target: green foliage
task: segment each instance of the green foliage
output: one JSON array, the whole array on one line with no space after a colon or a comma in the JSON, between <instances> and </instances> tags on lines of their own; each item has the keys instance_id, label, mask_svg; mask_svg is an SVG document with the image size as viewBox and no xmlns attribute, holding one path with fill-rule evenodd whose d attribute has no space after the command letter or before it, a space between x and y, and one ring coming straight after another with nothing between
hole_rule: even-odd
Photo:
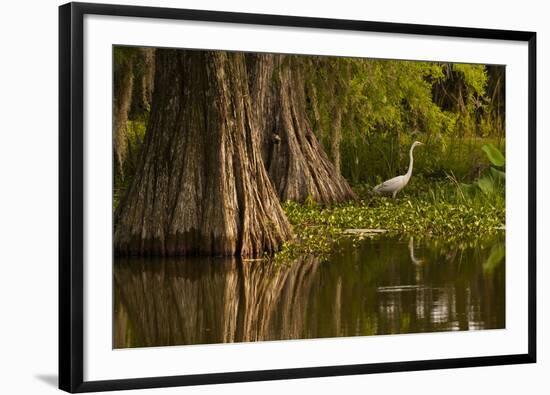
<instances>
[{"instance_id":1,"label":"green foliage","mask_svg":"<svg viewBox=\"0 0 550 395\"><path fill-rule=\"evenodd\" d=\"M473 183L474 188L466 187L470 196L475 195L479 189L485 196L490 197L498 196L504 201L505 184L505 172L494 167L490 167L475 181ZM494 166L501 167L505 166L505 157L497 148L490 144L486 144L482 148L487 157Z\"/></svg>"},{"instance_id":2,"label":"green foliage","mask_svg":"<svg viewBox=\"0 0 550 395\"><path fill-rule=\"evenodd\" d=\"M448 174L453 174L458 180L465 181L471 181L477 178L486 169L491 165L486 156L480 148L486 143L502 146L503 142L497 139L473 137L454 137L432 137L425 140L426 144L415 152L415 163L414 174L432 178L446 178ZM409 146L415 138L411 137L404 140L403 147ZM402 169L407 165L408 157L404 155Z\"/></svg>"},{"instance_id":3,"label":"green foliage","mask_svg":"<svg viewBox=\"0 0 550 395\"><path fill-rule=\"evenodd\" d=\"M342 59L327 59L321 68L316 62L317 72L312 74L310 83L314 85L320 119L315 115L310 118L316 120L316 129L329 131L332 126L332 107L345 104L345 112L343 128L349 137L360 134L382 133L396 135L403 132L422 128L424 134L451 130L454 122L454 115L443 112L432 100L432 82L443 78L442 66L432 62L423 62L340 58Z\"/></svg>"},{"instance_id":4,"label":"green foliage","mask_svg":"<svg viewBox=\"0 0 550 395\"><path fill-rule=\"evenodd\" d=\"M138 47L116 46L113 49L113 55L115 67L119 67L127 64L131 62L133 58L138 54L139 49Z\"/></svg>"},{"instance_id":5,"label":"green foliage","mask_svg":"<svg viewBox=\"0 0 550 395\"><path fill-rule=\"evenodd\" d=\"M486 169L490 167L491 163L480 147L489 143L499 147L503 147L503 141L492 138L464 137L445 137L429 136L424 141L421 136L403 134L399 142L390 136L375 136L357 139L353 144L345 141L342 144L342 157L346 159L342 161L341 172L353 185L366 184L375 185L382 181L406 172L409 160L408 151L414 140L423 140L426 144L415 150L413 179L419 176L438 179L445 178L451 173L461 182L470 182L476 179Z\"/></svg>"},{"instance_id":6,"label":"green foliage","mask_svg":"<svg viewBox=\"0 0 550 395\"><path fill-rule=\"evenodd\" d=\"M452 70L460 75L465 84L473 95L484 96L488 80L486 68L484 65L460 64L456 63L452 65Z\"/></svg>"},{"instance_id":7,"label":"green foliage","mask_svg":"<svg viewBox=\"0 0 550 395\"><path fill-rule=\"evenodd\" d=\"M352 115L356 121L356 132L369 134L379 132L396 134L405 129L413 130L421 125L434 130L445 129L448 119L431 100L431 87L428 80L441 73L437 65L431 63L373 60L358 61L354 64L355 72L350 82L352 97L350 103L356 113Z\"/></svg>"},{"instance_id":8,"label":"green foliage","mask_svg":"<svg viewBox=\"0 0 550 395\"><path fill-rule=\"evenodd\" d=\"M451 181L440 181L431 185L423 178L410 188L405 189L408 193L397 199L374 196L370 193L371 186L356 187L356 193L361 197L361 201L329 206L323 206L316 204L300 204L293 202L286 202L283 206L287 217L293 226L296 238L285 245L277 257L282 260L315 253L322 258L328 257L331 251L338 248L340 241L344 238L355 237L343 234L346 229L383 229L394 235L403 236L413 236L419 239L431 238L455 245L467 246L477 243L481 240L493 238L501 233L505 222L505 201L498 196L489 197L466 197Z\"/></svg>"},{"instance_id":9,"label":"green foliage","mask_svg":"<svg viewBox=\"0 0 550 395\"><path fill-rule=\"evenodd\" d=\"M417 168L427 176L441 176L452 171L460 180L472 180L480 174L480 167L487 165L484 157L479 155L478 146L485 139L500 147L502 139L503 112L501 106L493 106L493 101L503 100L502 77L501 68L495 68L489 73L489 66L481 65L370 59L338 58L320 58L311 59L311 68L306 72L309 116L315 132L328 153L334 148L334 133L341 135L340 148L342 174L354 184L369 183L393 177L406 168L408 161L408 148L413 140L419 140L429 144L425 149L428 167L423 167L419 161ZM334 115L337 109L342 111L341 125L334 125Z\"/></svg>"},{"instance_id":10,"label":"green foliage","mask_svg":"<svg viewBox=\"0 0 550 395\"><path fill-rule=\"evenodd\" d=\"M286 202L283 208L297 235L296 239L286 244L280 254L281 259L311 254L328 257L330 252L339 246L341 239L351 237L343 233L347 229L382 229L402 237L407 236L423 239L428 238L442 241L455 246L466 246L476 244L484 240L492 239L503 232L505 220L505 200L504 195L505 173L489 164L504 166L505 160L501 152L492 144L478 146L477 152L485 153L487 166L481 170L480 176L471 184L459 182L453 172L445 174L445 178L427 177L421 174L413 177L398 199L392 199L372 194L372 184L358 184L354 189L360 201L330 206L322 206L310 201L302 205L292 202ZM504 248L492 252L486 264L486 270L493 270L504 255Z\"/></svg>"},{"instance_id":11,"label":"green foliage","mask_svg":"<svg viewBox=\"0 0 550 395\"><path fill-rule=\"evenodd\" d=\"M486 176L477 180L476 184L481 191L487 195L492 195L495 191L495 186L493 182L491 177Z\"/></svg>"},{"instance_id":12,"label":"green foliage","mask_svg":"<svg viewBox=\"0 0 550 395\"><path fill-rule=\"evenodd\" d=\"M488 158L494 166L501 167L503 167L505 163L505 159L504 156L494 145L490 144L485 144L482 148L482 149L486 154Z\"/></svg>"}]
</instances>

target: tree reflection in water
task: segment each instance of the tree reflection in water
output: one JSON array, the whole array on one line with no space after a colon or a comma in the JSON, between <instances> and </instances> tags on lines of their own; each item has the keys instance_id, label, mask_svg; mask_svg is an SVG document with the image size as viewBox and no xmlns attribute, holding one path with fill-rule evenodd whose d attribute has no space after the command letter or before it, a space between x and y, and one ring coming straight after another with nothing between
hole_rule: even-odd
<instances>
[{"instance_id":1,"label":"tree reflection in water","mask_svg":"<svg viewBox=\"0 0 550 395\"><path fill-rule=\"evenodd\" d=\"M415 246L414 241L403 242L390 239L364 240L357 245L344 246L343 251L324 263L309 257L278 266L266 261L244 261L234 258L139 258L117 259L114 269L114 348L315 338L345 336L498 328L504 328L504 264L491 264L491 270L483 270L496 244L462 249L428 245Z\"/></svg>"}]
</instances>

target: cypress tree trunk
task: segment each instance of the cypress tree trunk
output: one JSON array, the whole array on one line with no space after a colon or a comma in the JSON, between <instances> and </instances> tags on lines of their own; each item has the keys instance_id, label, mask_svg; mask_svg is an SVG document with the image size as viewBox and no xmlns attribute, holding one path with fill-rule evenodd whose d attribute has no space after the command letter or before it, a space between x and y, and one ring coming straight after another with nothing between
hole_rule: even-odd
<instances>
[{"instance_id":1,"label":"cypress tree trunk","mask_svg":"<svg viewBox=\"0 0 550 395\"><path fill-rule=\"evenodd\" d=\"M306 114L306 105L305 86L299 57L282 55L248 55L251 92L259 124L262 131L262 155L270 178L281 200L305 201L308 196L320 203L342 202L354 198L354 194L347 182L330 161L313 132Z\"/></svg>"},{"instance_id":2,"label":"cypress tree trunk","mask_svg":"<svg viewBox=\"0 0 550 395\"><path fill-rule=\"evenodd\" d=\"M141 116L150 110L152 98L152 94L154 83L154 58L155 48L137 48L134 58L134 83L131 102L129 119L140 119Z\"/></svg>"},{"instance_id":3,"label":"cypress tree trunk","mask_svg":"<svg viewBox=\"0 0 550 395\"><path fill-rule=\"evenodd\" d=\"M150 108L151 106L154 87L155 63L155 48L142 48L143 56L145 65L142 80L143 93L144 99Z\"/></svg>"},{"instance_id":4,"label":"cypress tree trunk","mask_svg":"<svg viewBox=\"0 0 550 395\"><path fill-rule=\"evenodd\" d=\"M155 88L151 113L140 165L126 196L115 216L115 253L127 255L187 255L194 254L256 256L277 251L283 242L291 236L291 230L262 163L258 130L253 114L248 89L244 54L206 51L156 50Z\"/></svg>"},{"instance_id":5,"label":"cypress tree trunk","mask_svg":"<svg viewBox=\"0 0 550 395\"><path fill-rule=\"evenodd\" d=\"M114 79L113 124L113 147L116 169L123 178L124 174L123 169L124 162L126 158L128 146L127 137L127 124L132 98L132 93L134 84L133 71L133 59L130 57L120 64L115 66Z\"/></svg>"}]
</instances>

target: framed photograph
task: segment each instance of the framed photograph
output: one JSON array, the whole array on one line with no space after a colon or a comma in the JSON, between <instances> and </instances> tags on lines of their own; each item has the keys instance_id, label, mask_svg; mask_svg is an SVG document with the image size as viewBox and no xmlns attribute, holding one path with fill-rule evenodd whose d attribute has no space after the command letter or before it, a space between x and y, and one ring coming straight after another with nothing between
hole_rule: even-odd
<instances>
[{"instance_id":1,"label":"framed photograph","mask_svg":"<svg viewBox=\"0 0 550 395\"><path fill-rule=\"evenodd\" d=\"M528 363L536 362L536 33L528 32L99 4L69 3L59 8L59 387L70 392L83 392Z\"/></svg>"}]
</instances>

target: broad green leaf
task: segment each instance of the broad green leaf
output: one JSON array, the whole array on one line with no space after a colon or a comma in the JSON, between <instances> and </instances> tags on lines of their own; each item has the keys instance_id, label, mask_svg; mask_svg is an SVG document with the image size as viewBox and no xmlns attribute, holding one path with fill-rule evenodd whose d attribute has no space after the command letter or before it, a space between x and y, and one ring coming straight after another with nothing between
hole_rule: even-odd
<instances>
[{"instance_id":1,"label":"broad green leaf","mask_svg":"<svg viewBox=\"0 0 550 395\"><path fill-rule=\"evenodd\" d=\"M490 144L486 144L482 146L482 150L484 151L491 163L495 166L502 167L505 163L505 159L503 155L494 145Z\"/></svg>"},{"instance_id":2,"label":"broad green leaf","mask_svg":"<svg viewBox=\"0 0 550 395\"><path fill-rule=\"evenodd\" d=\"M477 180L477 184L484 194L489 195L493 193L494 191L494 182L492 178L487 176L484 176Z\"/></svg>"}]
</instances>

